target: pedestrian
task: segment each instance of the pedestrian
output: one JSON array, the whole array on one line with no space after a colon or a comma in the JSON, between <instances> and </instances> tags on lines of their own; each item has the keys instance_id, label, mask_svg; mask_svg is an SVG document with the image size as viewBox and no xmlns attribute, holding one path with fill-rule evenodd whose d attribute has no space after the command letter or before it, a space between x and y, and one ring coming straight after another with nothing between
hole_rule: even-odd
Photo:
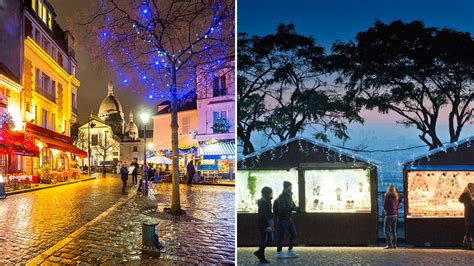
<instances>
[{"instance_id":1,"label":"pedestrian","mask_svg":"<svg viewBox=\"0 0 474 266\"><path fill-rule=\"evenodd\" d=\"M193 162L193 160L191 160L187 165L187 171L188 179L187 184L190 188L191 187L194 176L196 172L195 169Z\"/></svg>"},{"instance_id":2,"label":"pedestrian","mask_svg":"<svg viewBox=\"0 0 474 266\"><path fill-rule=\"evenodd\" d=\"M154 180L154 178L156 175L156 169L151 165L153 164L148 164L148 180L150 181Z\"/></svg>"},{"instance_id":3,"label":"pedestrian","mask_svg":"<svg viewBox=\"0 0 474 266\"><path fill-rule=\"evenodd\" d=\"M473 249L472 242L472 238L474 234L474 201L472 195L474 191L474 183L469 183L464 190L460 196L459 200L464 206L465 233L463 242L463 246L467 249L471 250Z\"/></svg>"},{"instance_id":4,"label":"pedestrian","mask_svg":"<svg viewBox=\"0 0 474 266\"><path fill-rule=\"evenodd\" d=\"M106 178L106 170L105 163L102 167L102 178Z\"/></svg>"},{"instance_id":5,"label":"pedestrian","mask_svg":"<svg viewBox=\"0 0 474 266\"><path fill-rule=\"evenodd\" d=\"M137 184L138 181L137 178L139 166L137 162L137 158L135 157L133 160L133 161L130 166L134 168L132 171L132 183L133 185Z\"/></svg>"},{"instance_id":6,"label":"pedestrian","mask_svg":"<svg viewBox=\"0 0 474 266\"><path fill-rule=\"evenodd\" d=\"M260 239L259 248L254 254L259 260L261 264L266 264L270 263L265 257L265 249L268 244L273 240L274 224L272 210L272 203L273 193L270 187L265 186L261 191L262 197L257 201L258 209L258 216L257 225L260 235Z\"/></svg>"},{"instance_id":7,"label":"pedestrian","mask_svg":"<svg viewBox=\"0 0 474 266\"><path fill-rule=\"evenodd\" d=\"M121 174L121 164L119 163L117 163L116 167L116 171L115 169L117 175Z\"/></svg>"},{"instance_id":8,"label":"pedestrian","mask_svg":"<svg viewBox=\"0 0 474 266\"><path fill-rule=\"evenodd\" d=\"M387 243L387 246L383 249L396 249L397 245L397 222L398 212L399 196L394 185L391 185L385 194L383 202L384 216L384 231Z\"/></svg>"},{"instance_id":9,"label":"pedestrian","mask_svg":"<svg viewBox=\"0 0 474 266\"><path fill-rule=\"evenodd\" d=\"M294 211L298 211L299 209L295 204L292 198L292 185L289 181L284 181L283 184L284 190L275 201L273 205L273 211L278 218L279 226L279 236L277 246L277 259L294 258L300 256L293 249L294 242L296 238L296 230L294 222L292 218ZM288 253L284 254L282 250L283 241L287 230L289 231L290 235Z\"/></svg>"},{"instance_id":10,"label":"pedestrian","mask_svg":"<svg viewBox=\"0 0 474 266\"><path fill-rule=\"evenodd\" d=\"M120 172L122 184L122 194L124 195L128 194L126 192L126 187L128 179L128 175L129 173L126 162L123 162L121 168L120 167Z\"/></svg>"}]
</instances>

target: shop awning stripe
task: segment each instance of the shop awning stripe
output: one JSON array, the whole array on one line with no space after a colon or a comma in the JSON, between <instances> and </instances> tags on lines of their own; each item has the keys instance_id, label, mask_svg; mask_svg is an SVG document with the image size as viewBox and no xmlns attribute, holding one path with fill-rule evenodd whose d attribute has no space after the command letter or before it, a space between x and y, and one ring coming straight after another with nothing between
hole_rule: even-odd
<instances>
[{"instance_id":1,"label":"shop awning stripe","mask_svg":"<svg viewBox=\"0 0 474 266\"><path fill-rule=\"evenodd\" d=\"M231 142L223 142L219 143L216 143L203 145L200 150L200 155L229 155L234 156L235 154L235 144Z\"/></svg>"}]
</instances>

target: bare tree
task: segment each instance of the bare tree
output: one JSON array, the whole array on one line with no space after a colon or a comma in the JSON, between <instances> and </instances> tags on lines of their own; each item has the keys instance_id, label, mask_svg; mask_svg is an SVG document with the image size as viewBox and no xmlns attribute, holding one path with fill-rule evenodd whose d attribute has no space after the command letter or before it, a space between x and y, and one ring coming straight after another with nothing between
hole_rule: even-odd
<instances>
[{"instance_id":1,"label":"bare tree","mask_svg":"<svg viewBox=\"0 0 474 266\"><path fill-rule=\"evenodd\" d=\"M92 146L97 155L102 158L104 165L107 158L108 157L112 154L112 152L118 148L120 144L116 141L113 139L108 139L107 137L107 133L105 133L105 137L104 138L100 138L97 144L97 145Z\"/></svg>"},{"instance_id":2,"label":"bare tree","mask_svg":"<svg viewBox=\"0 0 474 266\"><path fill-rule=\"evenodd\" d=\"M173 185L171 211L174 215L181 214L179 188L179 169L177 108L179 103L194 87L195 82L196 70L205 68L210 75L223 67L233 67L228 65L229 59L233 58L234 44L234 0L196 1L148 0L140 1L116 0L102 0L100 8L87 23L92 28L91 32L97 35L98 45L97 58L108 60L124 84L132 84L131 89L145 95L149 98L157 98L170 99L171 105L172 153L173 167L172 181Z\"/></svg>"}]
</instances>

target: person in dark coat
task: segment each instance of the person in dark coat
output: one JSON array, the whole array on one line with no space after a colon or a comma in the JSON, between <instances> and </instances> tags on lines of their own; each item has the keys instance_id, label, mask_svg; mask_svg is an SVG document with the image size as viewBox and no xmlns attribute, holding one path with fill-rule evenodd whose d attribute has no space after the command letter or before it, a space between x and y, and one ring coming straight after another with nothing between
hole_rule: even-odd
<instances>
[{"instance_id":1,"label":"person in dark coat","mask_svg":"<svg viewBox=\"0 0 474 266\"><path fill-rule=\"evenodd\" d=\"M395 186L391 185L385 195L383 203L384 215L384 232L386 237L387 245L384 249L395 249L397 246L397 224L398 212L399 196L396 190Z\"/></svg>"},{"instance_id":2,"label":"person in dark coat","mask_svg":"<svg viewBox=\"0 0 474 266\"><path fill-rule=\"evenodd\" d=\"M193 178L196 172L195 169L192 159L187 165L187 172L188 178L187 185L190 186L192 185Z\"/></svg>"},{"instance_id":3,"label":"person in dark coat","mask_svg":"<svg viewBox=\"0 0 474 266\"><path fill-rule=\"evenodd\" d=\"M278 211L277 215L279 223L279 236L277 246L277 258L281 259L300 256L293 249L293 245L296 238L296 230L295 225L292 218L293 212L298 210L298 208L295 204L292 198L292 185L289 181L284 181L283 185L284 189L281 195L277 198ZM287 229L290 234L288 253L284 254L282 251L282 246L286 231Z\"/></svg>"},{"instance_id":4,"label":"person in dark coat","mask_svg":"<svg viewBox=\"0 0 474 266\"><path fill-rule=\"evenodd\" d=\"M126 163L123 163L120 169L120 172L122 184L122 194L126 195L126 187L128 179L128 169Z\"/></svg>"},{"instance_id":5,"label":"person in dark coat","mask_svg":"<svg viewBox=\"0 0 474 266\"><path fill-rule=\"evenodd\" d=\"M266 247L273 239L274 226L272 210L272 204L273 192L270 187L264 187L261 191L262 197L257 201L258 209L258 218L257 225L260 235L260 240L259 249L253 254L259 259L260 263L270 263L265 257L264 251Z\"/></svg>"},{"instance_id":6,"label":"person in dark coat","mask_svg":"<svg viewBox=\"0 0 474 266\"><path fill-rule=\"evenodd\" d=\"M460 196L459 200L464 206L464 211L465 229L466 231L463 243L464 247L469 250L473 249L472 244L472 237L474 234L474 202L472 196L473 191L474 192L474 183L469 183L464 190Z\"/></svg>"},{"instance_id":7,"label":"person in dark coat","mask_svg":"<svg viewBox=\"0 0 474 266\"><path fill-rule=\"evenodd\" d=\"M134 167L134 169L132 173L132 181L133 185L137 184L138 180L137 178L139 166L137 162L137 158L134 158L133 161L130 166L133 167Z\"/></svg>"}]
</instances>

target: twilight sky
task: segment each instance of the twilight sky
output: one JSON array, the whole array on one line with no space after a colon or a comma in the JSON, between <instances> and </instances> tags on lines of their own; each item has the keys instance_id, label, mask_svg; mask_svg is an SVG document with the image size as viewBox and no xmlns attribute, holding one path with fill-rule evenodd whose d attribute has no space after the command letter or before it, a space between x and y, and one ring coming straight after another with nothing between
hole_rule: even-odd
<instances>
[{"instance_id":1,"label":"twilight sky","mask_svg":"<svg viewBox=\"0 0 474 266\"><path fill-rule=\"evenodd\" d=\"M295 23L297 32L303 34L313 36L317 42L329 51L332 44L335 40L347 41L353 39L357 32L366 30L378 19L386 23L400 19L404 21L421 20L428 26L453 28L462 31L468 31L474 34L474 1L470 0L328 0L324 1L316 0L238 0L238 32L261 35L273 33L279 23ZM381 115L375 112L363 112L366 122L392 123L399 118L395 115ZM446 119L441 119L442 123L446 123Z\"/></svg>"},{"instance_id":2,"label":"twilight sky","mask_svg":"<svg viewBox=\"0 0 474 266\"><path fill-rule=\"evenodd\" d=\"M78 61L77 76L81 84L78 93L78 103L79 121L81 124L86 122L91 110L97 114L101 102L107 94L107 84L109 80L113 80L115 95L121 103L127 121L130 110L132 107L136 118L143 110L154 111L158 102L150 100L142 96L126 90L126 88L116 82L116 75L98 70L97 67L92 66L93 59L91 51L93 48L90 42L84 38L84 27L77 24L82 22L83 16L90 14L95 10L98 0L82 0L78 1L52 0L48 0L53 6L57 14L56 19L64 30L70 30L76 38L76 60Z\"/></svg>"}]
</instances>

